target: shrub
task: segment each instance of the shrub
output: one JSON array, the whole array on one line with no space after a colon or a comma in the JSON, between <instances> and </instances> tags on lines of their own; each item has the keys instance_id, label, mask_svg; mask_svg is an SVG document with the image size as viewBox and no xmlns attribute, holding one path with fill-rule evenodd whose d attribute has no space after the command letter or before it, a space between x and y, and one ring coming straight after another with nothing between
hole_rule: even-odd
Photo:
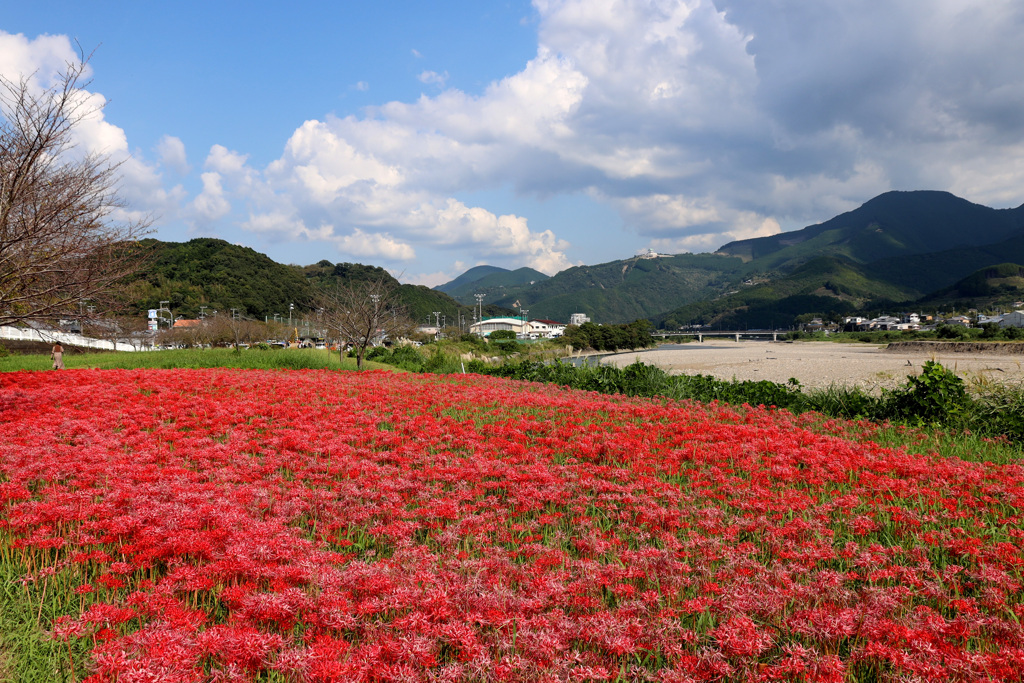
<instances>
[{"instance_id":1,"label":"shrub","mask_svg":"<svg viewBox=\"0 0 1024 683\"><path fill-rule=\"evenodd\" d=\"M904 387L883 392L884 412L890 417L903 420L933 422L955 422L957 417L962 416L968 408L971 400L967 393L962 379L953 372L935 361L926 361L920 375L907 375L908 383Z\"/></svg>"}]
</instances>

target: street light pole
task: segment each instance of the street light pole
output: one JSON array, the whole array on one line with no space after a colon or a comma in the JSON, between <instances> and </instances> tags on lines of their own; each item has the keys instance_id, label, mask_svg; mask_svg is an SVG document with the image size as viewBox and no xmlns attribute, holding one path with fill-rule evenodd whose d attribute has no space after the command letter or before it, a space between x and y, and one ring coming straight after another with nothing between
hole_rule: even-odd
<instances>
[{"instance_id":1,"label":"street light pole","mask_svg":"<svg viewBox=\"0 0 1024 683\"><path fill-rule=\"evenodd\" d=\"M479 314L478 321L480 325L480 329L477 331L482 335L482 324L483 320L482 309L482 301L486 294L479 293L474 295L477 301L477 306L479 310Z\"/></svg>"}]
</instances>

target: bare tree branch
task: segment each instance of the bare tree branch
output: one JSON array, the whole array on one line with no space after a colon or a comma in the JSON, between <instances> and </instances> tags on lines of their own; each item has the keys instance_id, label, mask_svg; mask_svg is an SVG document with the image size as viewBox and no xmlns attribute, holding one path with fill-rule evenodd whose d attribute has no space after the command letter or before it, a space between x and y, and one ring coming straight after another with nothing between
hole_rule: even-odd
<instances>
[{"instance_id":1,"label":"bare tree branch","mask_svg":"<svg viewBox=\"0 0 1024 683\"><path fill-rule=\"evenodd\" d=\"M119 221L112 217L124 204L117 194L118 165L102 154L76 154L72 133L75 126L94 112L83 91L90 83L82 81L88 60L84 55L79 62L70 64L54 85L34 93L29 76L13 81L0 77L0 324L79 316L83 299L99 305L108 302L122 280L140 267L140 249L133 243L148 230L151 220Z\"/></svg>"},{"instance_id":2,"label":"bare tree branch","mask_svg":"<svg viewBox=\"0 0 1024 683\"><path fill-rule=\"evenodd\" d=\"M322 319L330 332L336 332L342 342L354 348L357 361L357 368L361 369L367 348L386 339L394 339L407 333L412 327L401 301L399 289L386 276L380 276L373 280L346 283L321 293L317 305L322 311Z\"/></svg>"}]
</instances>

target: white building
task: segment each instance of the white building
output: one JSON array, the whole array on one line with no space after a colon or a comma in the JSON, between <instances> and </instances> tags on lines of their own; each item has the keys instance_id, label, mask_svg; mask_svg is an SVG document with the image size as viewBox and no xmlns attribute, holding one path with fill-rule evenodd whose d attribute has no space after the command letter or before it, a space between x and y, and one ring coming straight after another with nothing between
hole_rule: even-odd
<instances>
[{"instance_id":1,"label":"white building","mask_svg":"<svg viewBox=\"0 0 1024 683\"><path fill-rule=\"evenodd\" d=\"M591 321L591 319L586 315L582 313L574 313L570 315L570 319L569 324L578 326Z\"/></svg>"},{"instance_id":2,"label":"white building","mask_svg":"<svg viewBox=\"0 0 1024 683\"><path fill-rule=\"evenodd\" d=\"M563 335L566 325L553 320L541 319L536 319L528 321L528 333L529 337L534 339L543 338L555 338Z\"/></svg>"},{"instance_id":3,"label":"white building","mask_svg":"<svg viewBox=\"0 0 1024 683\"><path fill-rule=\"evenodd\" d=\"M470 326L470 333L482 336L489 336L491 332L499 330L507 330L515 332L517 336L524 335L529 333L529 322L525 321L520 318L512 317L496 317L485 319Z\"/></svg>"}]
</instances>

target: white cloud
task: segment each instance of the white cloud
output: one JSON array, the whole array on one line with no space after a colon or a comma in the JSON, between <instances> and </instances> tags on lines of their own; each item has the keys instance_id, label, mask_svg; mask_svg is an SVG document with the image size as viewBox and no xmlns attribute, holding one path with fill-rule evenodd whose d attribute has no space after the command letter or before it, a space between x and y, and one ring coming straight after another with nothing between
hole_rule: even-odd
<instances>
[{"instance_id":1,"label":"white cloud","mask_svg":"<svg viewBox=\"0 0 1024 683\"><path fill-rule=\"evenodd\" d=\"M427 70L420 73L418 80L425 84L431 84L440 86L444 86L449 78L448 72L446 71L440 74L436 72Z\"/></svg>"},{"instance_id":2,"label":"white cloud","mask_svg":"<svg viewBox=\"0 0 1024 683\"><path fill-rule=\"evenodd\" d=\"M43 35L31 40L20 34L10 34L0 30L0 76L10 81L18 82L24 77L28 78L31 85L38 91L54 85L57 77L65 71L67 64L77 62L79 57L66 36ZM83 75L87 81L93 71L88 66Z\"/></svg>"},{"instance_id":3,"label":"white cloud","mask_svg":"<svg viewBox=\"0 0 1024 683\"><path fill-rule=\"evenodd\" d=\"M219 144L212 145L212 147L204 163L204 168L216 172L226 175L237 175L246 171L248 156L231 151Z\"/></svg>"},{"instance_id":4,"label":"white cloud","mask_svg":"<svg viewBox=\"0 0 1024 683\"><path fill-rule=\"evenodd\" d=\"M337 242L340 250L351 255L362 257L384 258L390 260L408 261L415 258L415 250L408 244L400 241L385 233L368 233L356 228L351 233L340 238Z\"/></svg>"},{"instance_id":5,"label":"white cloud","mask_svg":"<svg viewBox=\"0 0 1024 683\"><path fill-rule=\"evenodd\" d=\"M197 220L203 223L211 223L221 219L231 211L231 204L225 197L220 174L215 172L204 172L201 176L204 190L191 202Z\"/></svg>"},{"instance_id":6,"label":"white cloud","mask_svg":"<svg viewBox=\"0 0 1024 683\"><path fill-rule=\"evenodd\" d=\"M186 175L190 170L188 163L184 144L179 138L172 136L164 135L160 140L157 146L157 152L159 156L161 164L173 170L182 175Z\"/></svg>"},{"instance_id":7,"label":"white cloud","mask_svg":"<svg viewBox=\"0 0 1024 683\"><path fill-rule=\"evenodd\" d=\"M473 93L447 87L447 74L421 69L420 80L441 89L410 102L383 102L359 115L307 120L285 139L278 159L257 169L245 153L214 145L204 162L203 187L191 204L196 216L235 221L267 239L321 240L351 254L403 262L439 249L467 262L495 262L553 272L570 264L571 235L593 236L571 224L537 231L538 220L466 199L494 189L541 199L557 194L585 194L618 211L630 232L657 248L713 249L725 242L825 220L889 189L946 189L981 203L1019 205L1024 184L1024 85L1024 11L1016 0L936 0L922 13L919 0L822 0L812 3L782 3L759 0L536 0L537 53L518 70ZM27 39L0 33L0 73L38 70L41 84L74 55L66 38ZM129 157L124 133L97 114L81 130L83 146ZM137 160L125 165L137 196L161 184L159 168ZM184 146L168 136L157 147L163 167L186 169ZM173 208L178 188L153 195L153 204ZM239 220L229 206L240 206L248 218Z\"/></svg>"}]
</instances>

